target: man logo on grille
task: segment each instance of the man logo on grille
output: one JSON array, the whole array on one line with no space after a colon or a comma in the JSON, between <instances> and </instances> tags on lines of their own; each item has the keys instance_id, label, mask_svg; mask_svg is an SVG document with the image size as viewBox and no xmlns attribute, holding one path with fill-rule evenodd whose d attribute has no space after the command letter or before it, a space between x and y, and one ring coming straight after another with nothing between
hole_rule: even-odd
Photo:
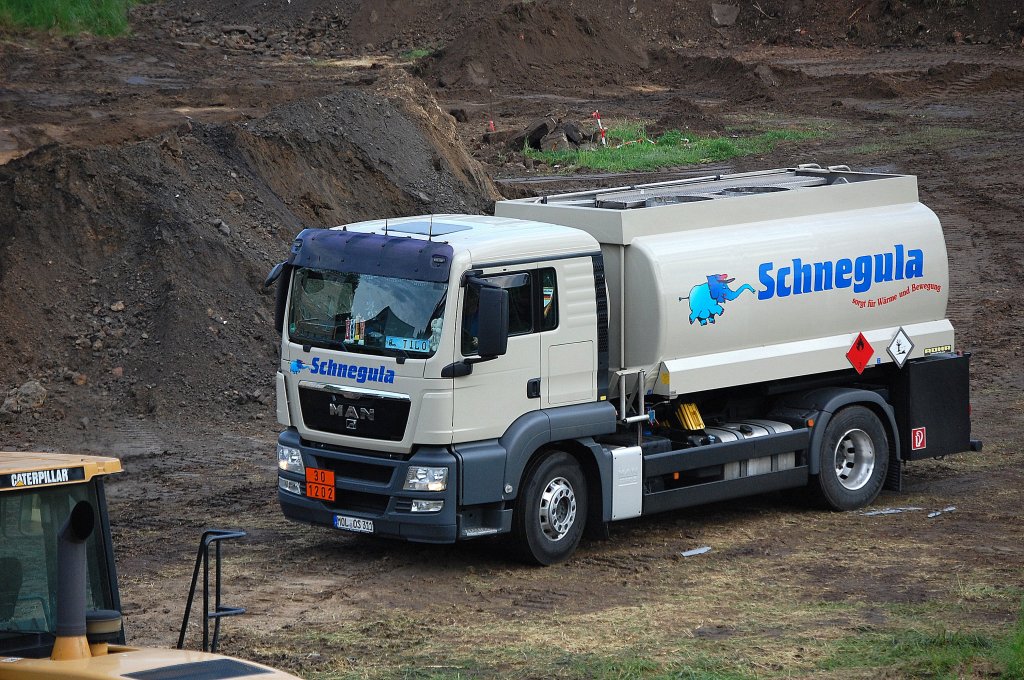
<instances>
[{"instance_id":1,"label":"man logo on grille","mask_svg":"<svg viewBox=\"0 0 1024 680\"><path fill-rule=\"evenodd\" d=\"M330 403L329 406L329 414L333 416L340 416L345 418L345 425L347 430L356 430L360 420L374 421L374 409L361 407L357 408L351 405Z\"/></svg>"}]
</instances>

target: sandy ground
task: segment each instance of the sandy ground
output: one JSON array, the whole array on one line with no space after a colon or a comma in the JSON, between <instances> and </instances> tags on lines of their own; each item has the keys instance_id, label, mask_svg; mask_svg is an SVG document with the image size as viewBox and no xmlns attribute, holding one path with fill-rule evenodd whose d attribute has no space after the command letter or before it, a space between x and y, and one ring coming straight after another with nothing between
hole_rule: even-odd
<instances>
[{"instance_id":1,"label":"sandy ground","mask_svg":"<svg viewBox=\"0 0 1024 680\"><path fill-rule=\"evenodd\" d=\"M641 56L612 78L575 79L565 63L537 82L493 75L493 63L441 54L409 71L401 51L422 43L425 33L384 40L379 18L347 13L337 30L377 26L370 46L349 35L346 49L316 48L300 24L221 31L225 18L186 22L187 3L165 3L138 19L136 37L119 41L9 38L0 45L0 217L0 281L7 388L37 379L47 390L46 404L2 419L0 442L6 448L81 449L120 455L127 471L108 484L128 635L138 644L169 645L176 637L196 542L205 527L242 528L249 537L226 547L226 602L249 608L246 617L226 621L224 650L308 674L378 675L413 666L422 674L575 676L579 660L647 658L662 664L700 654L731 655L748 674L853 677L820 665L845 639L927 624L937 631L1000 631L1015 619L1024 590L1021 468L1024 419L1023 304L1018 293L1024 280L1024 108L1024 51L1012 43L878 46L727 41L715 36ZM890 515L815 512L779 494L613 524L609 541L585 543L569 563L541 570L517 566L490 541L443 547L383 542L289 523L280 515L275 494L272 302L257 284L299 228L390 214L485 209L496 190L510 196L643 181L636 177L566 177L485 140L486 120L512 132L540 114L584 122L598 107L608 119L667 119L682 102L739 131L788 126L821 128L825 136L720 166L737 171L812 162L918 175L922 199L943 221L950 261L950 306L959 349L972 352L974 435L985 440L985 452L908 466L903 494L884 493L874 506L923 508ZM657 176L705 174L708 168L680 168ZM701 545L712 552L688 559L679 553ZM329 33L330 14L309 19ZM457 108L468 115L459 123L445 113Z\"/></svg>"}]
</instances>

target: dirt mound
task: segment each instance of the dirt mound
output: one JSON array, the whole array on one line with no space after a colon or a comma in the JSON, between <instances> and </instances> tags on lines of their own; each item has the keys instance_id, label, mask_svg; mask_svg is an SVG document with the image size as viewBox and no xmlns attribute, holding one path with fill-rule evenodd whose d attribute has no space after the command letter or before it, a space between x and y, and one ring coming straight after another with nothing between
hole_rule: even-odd
<instances>
[{"instance_id":1,"label":"dirt mound","mask_svg":"<svg viewBox=\"0 0 1024 680\"><path fill-rule=\"evenodd\" d=\"M995 67L971 63L952 62L930 67L927 71L911 79L902 79L894 87L901 95L918 96L959 96L967 93L980 94L1020 88L1024 83L1024 70L1016 68Z\"/></svg>"},{"instance_id":2,"label":"dirt mound","mask_svg":"<svg viewBox=\"0 0 1024 680\"><path fill-rule=\"evenodd\" d=\"M1012 69L996 69L976 82L973 91L984 92L1019 89L1024 88L1024 70Z\"/></svg>"},{"instance_id":3,"label":"dirt mound","mask_svg":"<svg viewBox=\"0 0 1024 680\"><path fill-rule=\"evenodd\" d=\"M829 46L843 42L859 45L920 45L955 42L1000 43L1018 44L1023 30L1018 12L1020 3L1013 0L998 0L982 3L941 3L919 0L842 0L824 3L811 0L765 0L742 6L736 25L724 31L724 37L737 41L785 45Z\"/></svg>"},{"instance_id":4,"label":"dirt mound","mask_svg":"<svg viewBox=\"0 0 1024 680\"><path fill-rule=\"evenodd\" d=\"M925 88L931 90L943 90L957 92L969 91L978 93L1019 88L1024 82L1024 70L1012 68L994 68L976 64L951 63L930 68L920 80L920 84Z\"/></svg>"},{"instance_id":5,"label":"dirt mound","mask_svg":"<svg viewBox=\"0 0 1024 680\"><path fill-rule=\"evenodd\" d=\"M890 78L877 74L864 74L862 75L848 77L843 84L842 88L844 92L850 96L868 99L888 99L898 97L906 91Z\"/></svg>"},{"instance_id":6,"label":"dirt mound","mask_svg":"<svg viewBox=\"0 0 1024 680\"><path fill-rule=\"evenodd\" d=\"M959 42L1019 44L1024 30L1019 0L990 0L986 2L936 2L932 0L842 0L827 3L808 0L761 0L756 3L742 3L735 25L720 27L711 26L708 2L687 0L593 0L585 4L549 3L548 8L562 7L565 14L584 16L593 25L603 22L617 27L623 35L605 34L601 40L616 46L631 38L641 47L653 44L754 43L828 46L837 43L902 45ZM519 0L496 0L486 3L454 3L443 0L378 0L370 3L357 0L235 0L213 3L202 0L163 0L157 9L145 5L135 10L138 15L158 11L180 19L185 25L251 23L267 31L306 28L362 51L403 51L432 48L459 43L489 44L493 36L500 40L493 47L508 47L503 38L481 30L492 27L493 20L512 11L540 18L539 30L547 28L544 10L537 12L536 4ZM564 25L549 26L568 41ZM480 26L481 32L469 33L462 28ZM565 46L567 53L575 47L570 40Z\"/></svg>"},{"instance_id":7,"label":"dirt mound","mask_svg":"<svg viewBox=\"0 0 1024 680\"><path fill-rule=\"evenodd\" d=\"M651 67L648 72L649 79L683 93L686 97L699 99L718 98L740 101L769 97L771 90L780 84L781 71L762 65L746 64L731 56L723 57L701 55L696 57L688 56L685 51L663 48L651 52Z\"/></svg>"},{"instance_id":8,"label":"dirt mound","mask_svg":"<svg viewBox=\"0 0 1024 680\"><path fill-rule=\"evenodd\" d=\"M954 62L943 65L930 67L920 81L929 86L949 86L960 83L965 79L979 73L984 67L974 64Z\"/></svg>"},{"instance_id":9,"label":"dirt mound","mask_svg":"<svg viewBox=\"0 0 1024 680\"><path fill-rule=\"evenodd\" d=\"M725 123L717 116L703 109L691 100L677 96L671 98L666 104L667 112L661 116L657 120L647 131L650 136L656 136L670 130L676 130L701 134L722 133L725 129Z\"/></svg>"},{"instance_id":10,"label":"dirt mound","mask_svg":"<svg viewBox=\"0 0 1024 680\"><path fill-rule=\"evenodd\" d=\"M419 108L419 119L390 100L403 97L404 76L398 75L374 93L356 89L280 107L262 119L227 125L186 124L157 138L116 148L72 149L51 145L0 167L0 223L11 225L0 234L0 343L12 360L0 368L0 383L6 390L36 380L48 391L43 405L6 418L0 430L27 433L62 422L81 427L115 423L127 416L155 414L162 419L220 420L226 424L265 416L273 399L271 377L277 351L271 295L259 285L271 266L287 254L287 245L298 230L376 217L433 212L480 212L494 192L461 150L435 146L446 134L442 126L425 135L420 126L432 118L439 125L447 115Z\"/></svg>"},{"instance_id":11,"label":"dirt mound","mask_svg":"<svg viewBox=\"0 0 1024 680\"><path fill-rule=\"evenodd\" d=\"M425 61L419 71L428 81L444 88L469 89L500 87L507 89L538 88L558 88L570 90L608 84L636 83L648 62L637 37L614 26L600 16L586 16L555 2L511 5L470 25L447 46Z\"/></svg>"},{"instance_id":12,"label":"dirt mound","mask_svg":"<svg viewBox=\"0 0 1024 680\"><path fill-rule=\"evenodd\" d=\"M212 3L201 0L164 0L159 3L160 9L173 16L178 16L187 21L198 20L203 22L236 24L245 22L275 28L291 26L326 16L350 17L363 4L358 0L222 0ZM145 13L149 8L142 7L136 10Z\"/></svg>"}]
</instances>

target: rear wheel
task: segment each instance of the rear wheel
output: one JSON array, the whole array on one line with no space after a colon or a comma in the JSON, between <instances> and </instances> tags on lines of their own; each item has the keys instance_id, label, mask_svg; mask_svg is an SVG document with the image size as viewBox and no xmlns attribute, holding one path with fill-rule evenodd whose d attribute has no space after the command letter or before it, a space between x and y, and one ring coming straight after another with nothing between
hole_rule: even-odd
<instances>
[{"instance_id":1,"label":"rear wheel","mask_svg":"<svg viewBox=\"0 0 1024 680\"><path fill-rule=\"evenodd\" d=\"M889 460L889 450L888 441L881 421L870 409L860 406L851 406L838 411L827 424L819 451L820 471L815 489L818 499L830 508L837 510L852 510L869 504L877 497L885 481Z\"/></svg>"},{"instance_id":2,"label":"rear wheel","mask_svg":"<svg viewBox=\"0 0 1024 680\"><path fill-rule=\"evenodd\" d=\"M574 552L582 536L587 516L587 493L585 477L577 461L570 455L561 451L553 451L543 458L527 473L515 507L513 521L513 538L519 556L526 561L543 565L551 565L565 560Z\"/></svg>"}]
</instances>

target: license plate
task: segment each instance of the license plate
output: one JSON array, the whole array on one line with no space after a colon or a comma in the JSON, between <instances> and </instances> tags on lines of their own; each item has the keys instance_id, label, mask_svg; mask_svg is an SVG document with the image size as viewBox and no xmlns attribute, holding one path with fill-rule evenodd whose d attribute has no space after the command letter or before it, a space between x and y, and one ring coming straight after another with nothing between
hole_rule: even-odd
<instances>
[{"instance_id":1,"label":"license plate","mask_svg":"<svg viewBox=\"0 0 1024 680\"><path fill-rule=\"evenodd\" d=\"M341 515L334 515L334 524L335 528L350 531L365 533L374 533L374 526L372 521L359 518L348 517Z\"/></svg>"},{"instance_id":2,"label":"license plate","mask_svg":"<svg viewBox=\"0 0 1024 680\"><path fill-rule=\"evenodd\" d=\"M306 493L307 497L332 503L335 499L335 471L308 467L306 469Z\"/></svg>"}]
</instances>

